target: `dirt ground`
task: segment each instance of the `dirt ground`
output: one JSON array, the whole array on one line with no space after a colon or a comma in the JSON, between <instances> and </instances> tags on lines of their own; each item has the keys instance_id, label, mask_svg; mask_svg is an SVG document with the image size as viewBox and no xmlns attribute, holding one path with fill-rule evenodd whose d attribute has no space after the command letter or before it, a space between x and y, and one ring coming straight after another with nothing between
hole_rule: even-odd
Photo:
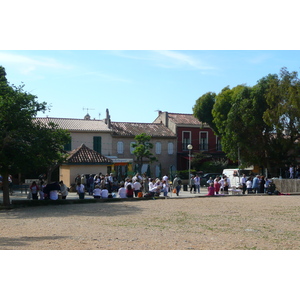
<instances>
[{"instance_id":1,"label":"dirt ground","mask_svg":"<svg viewBox=\"0 0 300 300\"><path fill-rule=\"evenodd\" d=\"M42 207L22 207L9 210L0 210L1 229L0 234L0 250L26 249L37 250L84 249L101 250L106 249L125 250L164 250L202 250L222 249L253 250L300 249L300 196L266 196L247 196L207 197L176 199L167 199L140 201L122 201L98 203L40 206Z\"/></svg>"}]
</instances>

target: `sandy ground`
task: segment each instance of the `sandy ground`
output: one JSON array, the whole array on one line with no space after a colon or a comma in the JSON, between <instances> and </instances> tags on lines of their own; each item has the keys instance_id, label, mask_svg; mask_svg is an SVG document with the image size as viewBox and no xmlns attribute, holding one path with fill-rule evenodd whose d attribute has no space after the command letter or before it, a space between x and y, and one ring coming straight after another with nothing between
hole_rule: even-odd
<instances>
[{"instance_id":1,"label":"sandy ground","mask_svg":"<svg viewBox=\"0 0 300 300\"><path fill-rule=\"evenodd\" d=\"M55 205L36 207L24 207L0 211L1 230L0 235L0 250L29 249L33 250L76 249L94 250L111 249L128 250L137 249L141 250L164 249L175 250L226 249L251 250L300 249L300 196L266 196L247 196L205 197L178 199L167 199L140 201L125 201L83 204Z\"/></svg>"}]
</instances>

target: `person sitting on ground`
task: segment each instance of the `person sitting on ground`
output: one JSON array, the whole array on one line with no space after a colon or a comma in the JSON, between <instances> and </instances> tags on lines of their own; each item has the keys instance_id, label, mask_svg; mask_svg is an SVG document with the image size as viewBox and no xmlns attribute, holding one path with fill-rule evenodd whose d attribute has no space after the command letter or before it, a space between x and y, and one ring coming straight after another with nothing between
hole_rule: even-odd
<instances>
[{"instance_id":1,"label":"person sitting on ground","mask_svg":"<svg viewBox=\"0 0 300 300\"><path fill-rule=\"evenodd\" d=\"M102 192L99 186L100 185L96 185L93 191L93 195L95 199L100 199L101 197L101 192Z\"/></svg>"},{"instance_id":2,"label":"person sitting on ground","mask_svg":"<svg viewBox=\"0 0 300 300\"><path fill-rule=\"evenodd\" d=\"M134 191L131 184L128 184L126 188L126 194L127 198L133 198L133 195Z\"/></svg>"},{"instance_id":3,"label":"person sitting on ground","mask_svg":"<svg viewBox=\"0 0 300 300\"><path fill-rule=\"evenodd\" d=\"M209 187L208 188L208 192L207 196L214 196L215 194L215 192L214 183L210 183Z\"/></svg>"},{"instance_id":4,"label":"person sitting on ground","mask_svg":"<svg viewBox=\"0 0 300 300\"><path fill-rule=\"evenodd\" d=\"M122 183L121 186L118 191L119 198L127 198L126 193L126 188L124 187L124 183Z\"/></svg>"},{"instance_id":5,"label":"person sitting on ground","mask_svg":"<svg viewBox=\"0 0 300 300\"><path fill-rule=\"evenodd\" d=\"M101 198L105 199L108 198L109 191L108 190L106 186L102 189L101 194Z\"/></svg>"}]
</instances>

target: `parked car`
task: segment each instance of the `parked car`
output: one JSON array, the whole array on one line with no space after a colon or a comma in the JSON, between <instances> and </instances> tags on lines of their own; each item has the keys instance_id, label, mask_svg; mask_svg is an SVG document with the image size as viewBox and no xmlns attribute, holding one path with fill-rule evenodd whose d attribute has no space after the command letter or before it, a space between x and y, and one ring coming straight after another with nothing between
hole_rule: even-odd
<instances>
[{"instance_id":1,"label":"parked car","mask_svg":"<svg viewBox=\"0 0 300 300\"><path fill-rule=\"evenodd\" d=\"M207 179L208 181L211 176L213 180L214 179L218 176L222 176L221 175L220 173L208 173L204 174L204 175L199 178L201 178L200 181L200 185L203 186L207 186Z\"/></svg>"}]
</instances>

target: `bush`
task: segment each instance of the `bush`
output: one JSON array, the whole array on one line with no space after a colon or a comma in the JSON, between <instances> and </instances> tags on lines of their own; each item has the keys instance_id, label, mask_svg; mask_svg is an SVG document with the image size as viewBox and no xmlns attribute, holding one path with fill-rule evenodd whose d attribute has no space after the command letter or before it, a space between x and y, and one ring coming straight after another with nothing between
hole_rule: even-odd
<instances>
[{"instance_id":1,"label":"bush","mask_svg":"<svg viewBox=\"0 0 300 300\"><path fill-rule=\"evenodd\" d=\"M182 179L189 179L189 170L180 170L182 171L177 171L176 174ZM196 170L191 170L191 174L196 174Z\"/></svg>"}]
</instances>

